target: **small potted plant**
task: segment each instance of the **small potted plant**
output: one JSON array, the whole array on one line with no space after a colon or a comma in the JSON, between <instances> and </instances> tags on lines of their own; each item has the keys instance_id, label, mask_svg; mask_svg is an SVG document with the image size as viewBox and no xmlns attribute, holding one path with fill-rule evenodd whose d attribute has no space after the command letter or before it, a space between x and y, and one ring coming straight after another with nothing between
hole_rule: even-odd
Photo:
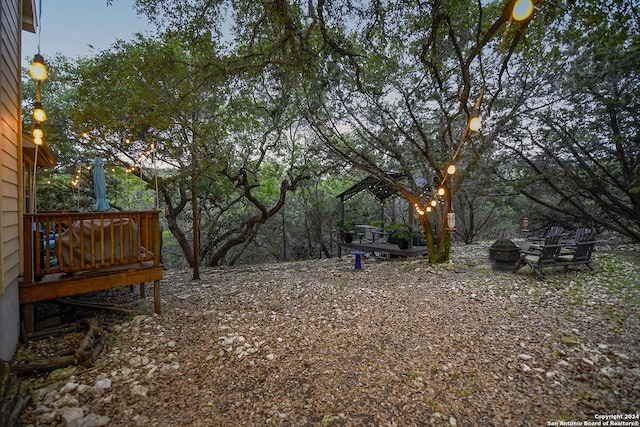
<instances>
[{"instance_id":1,"label":"small potted plant","mask_svg":"<svg viewBox=\"0 0 640 427\"><path fill-rule=\"evenodd\" d=\"M379 231L385 230L384 229L386 224L384 220L377 220L375 221L371 221L371 225L377 227Z\"/></svg>"},{"instance_id":2,"label":"small potted plant","mask_svg":"<svg viewBox=\"0 0 640 427\"><path fill-rule=\"evenodd\" d=\"M408 249L410 240L412 236L412 230L410 225L406 223L398 223L385 226L385 231L387 231L389 235L388 242L397 244L399 248L404 250Z\"/></svg>"},{"instance_id":3,"label":"small potted plant","mask_svg":"<svg viewBox=\"0 0 640 427\"><path fill-rule=\"evenodd\" d=\"M334 223L334 226L346 243L351 243L353 240L353 236L356 229L354 222L350 219L344 221L340 220L336 220Z\"/></svg>"}]
</instances>

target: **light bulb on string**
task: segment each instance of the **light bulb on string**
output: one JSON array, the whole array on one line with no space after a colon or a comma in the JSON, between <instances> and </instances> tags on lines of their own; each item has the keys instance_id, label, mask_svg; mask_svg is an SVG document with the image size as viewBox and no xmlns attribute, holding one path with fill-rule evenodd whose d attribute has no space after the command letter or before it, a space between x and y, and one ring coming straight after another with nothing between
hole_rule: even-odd
<instances>
[{"instance_id":1,"label":"light bulb on string","mask_svg":"<svg viewBox=\"0 0 640 427\"><path fill-rule=\"evenodd\" d=\"M446 192L445 188L441 186L441 187L438 188L437 193L440 196L444 196Z\"/></svg>"},{"instance_id":2,"label":"light bulb on string","mask_svg":"<svg viewBox=\"0 0 640 427\"><path fill-rule=\"evenodd\" d=\"M35 102L33 111L33 115L34 119L38 122L45 122L47 117L42 105L41 102Z\"/></svg>"},{"instance_id":3,"label":"light bulb on string","mask_svg":"<svg viewBox=\"0 0 640 427\"><path fill-rule=\"evenodd\" d=\"M38 139L38 137L41 141L44 136L43 130L41 125L38 123L36 123L33 128L32 135L34 139Z\"/></svg>"},{"instance_id":4,"label":"light bulb on string","mask_svg":"<svg viewBox=\"0 0 640 427\"><path fill-rule=\"evenodd\" d=\"M44 62L44 58L38 52L34 57L30 67L29 73L35 80L39 81L43 81L47 79L48 75L46 67Z\"/></svg>"},{"instance_id":5,"label":"light bulb on string","mask_svg":"<svg viewBox=\"0 0 640 427\"><path fill-rule=\"evenodd\" d=\"M520 22L529 19L533 13L534 7L532 0L516 0L514 6L512 13L512 18L516 21Z\"/></svg>"},{"instance_id":6,"label":"light bulb on string","mask_svg":"<svg viewBox=\"0 0 640 427\"><path fill-rule=\"evenodd\" d=\"M468 124L470 130L474 132L475 132L479 131L482 125L482 124L477 111L474 110L474 111L470 117Z\"/></svg>"},{"instance_id":7,"label":"light bulb on string","mask_svg":"<svg viewBox=\"0 0 640 427\"><path fill-rule=\"evenodd\" d=\"M43 56L40 53L40 46L42 26L42 0L40 0L39 3L37 20L38 34L38 47L37 52L32 62L29 70L29 74L37 81L41 81L46 80L48 74Z\"/></svg>"},{"instance_id":8,"label":"light bulb on string","mask_svg":"<svg viewBox=\"0 0 640 427\"><path fill-rule=\"evenodd\" d=\"M453 175L455 174L457 169L455 163L449 163L451 164L447 165L446 172L448 175Z\"/></svg>"}]
</instances>

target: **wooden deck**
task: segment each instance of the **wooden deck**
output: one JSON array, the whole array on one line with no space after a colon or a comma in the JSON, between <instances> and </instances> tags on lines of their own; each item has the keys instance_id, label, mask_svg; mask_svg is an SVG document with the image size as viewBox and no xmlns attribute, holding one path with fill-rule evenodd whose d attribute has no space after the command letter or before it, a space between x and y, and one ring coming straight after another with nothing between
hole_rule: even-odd
<instances>
[{"instance_id":1,"label":"wooden deck","mask_svg":"<svg viewBox=\"0 0 640 427\"><path fill-rule=\"evenodd\" d=\"M382 253L406 257L414 257L427 255L428 251L426 246L413 246L406 249L400 249L397 244L385 243L376 243L362 242L355 240L349 243L343 242L339 242L338 245L349 250L356 250L375 253Z\"/></svg>"},{"instance_id":2,"label":"wooden deck","mask_svg":"<svg viewBox=\"0 0 640 427\"><path fill-rule=\"evenodd\" d=\"M87 213L65 212L50 212L24 215L24 266L23 279L19 287L19 297L23 310L26 332L33 333L35 324L33 303L40 301L137 284L141 285L140 296L144 297L144 282L154 282L154 309L157 314L161 312L159 285L163 275L160 253L159 211L131 211L127 212L95 212Z\"/></svg>"}]
</instances>

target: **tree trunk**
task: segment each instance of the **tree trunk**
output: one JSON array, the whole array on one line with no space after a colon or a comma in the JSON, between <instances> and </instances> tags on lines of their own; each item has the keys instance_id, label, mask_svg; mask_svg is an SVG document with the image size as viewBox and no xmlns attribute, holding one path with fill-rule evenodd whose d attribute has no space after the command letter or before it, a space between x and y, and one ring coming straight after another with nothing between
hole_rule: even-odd
<instances>
[{"instance_id":1,"label":"tree trunk","mask_svg":"<svg viewBox=\"0 0 640 427\"><path fill-rule=\"evenodd\" d=\"M200 280L199 269L199 234L198 213L198 209L196 189L196 178L195 173L192 177L191 192L191 199L193 222L192 220L193 243L193 261L192 265L193 271L192 280ZM194 155L194 163L195 161L195 153ZM195 164L194 166L194 172L195 170Z\"/></svg>"},{"instance_id":2,"label":"tree trunk","mask_svg":"<svg viewBox=\"0 0 640 427\"><path fill-rule=\"evenodd\" d=\"M282 210L281 215L282 238L282 251L283 261L287 261L287 245L286 230L285 215L284 210Z\"/></svg>"}]
</instances>

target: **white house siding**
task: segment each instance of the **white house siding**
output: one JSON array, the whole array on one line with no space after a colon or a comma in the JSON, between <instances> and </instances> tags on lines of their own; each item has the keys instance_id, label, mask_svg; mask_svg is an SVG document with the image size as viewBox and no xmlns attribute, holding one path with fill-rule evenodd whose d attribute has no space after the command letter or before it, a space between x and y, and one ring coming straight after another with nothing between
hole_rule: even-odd
<instances>
[{"instance_id":1,"label":"white house siding","mask_svg":"<svg viewBox=\"0 0 640 427\"><path fill-rule=\"evenodd\" d=\"M22 212L20 202L21 126L21 82L20 78L21 30L23 0L0 0L0 265L1 269L0 280L0 360L9 360L13 357L19 337L19 312L18 279L20 271L20 219Z\"/></svg>"}]
</instances>

